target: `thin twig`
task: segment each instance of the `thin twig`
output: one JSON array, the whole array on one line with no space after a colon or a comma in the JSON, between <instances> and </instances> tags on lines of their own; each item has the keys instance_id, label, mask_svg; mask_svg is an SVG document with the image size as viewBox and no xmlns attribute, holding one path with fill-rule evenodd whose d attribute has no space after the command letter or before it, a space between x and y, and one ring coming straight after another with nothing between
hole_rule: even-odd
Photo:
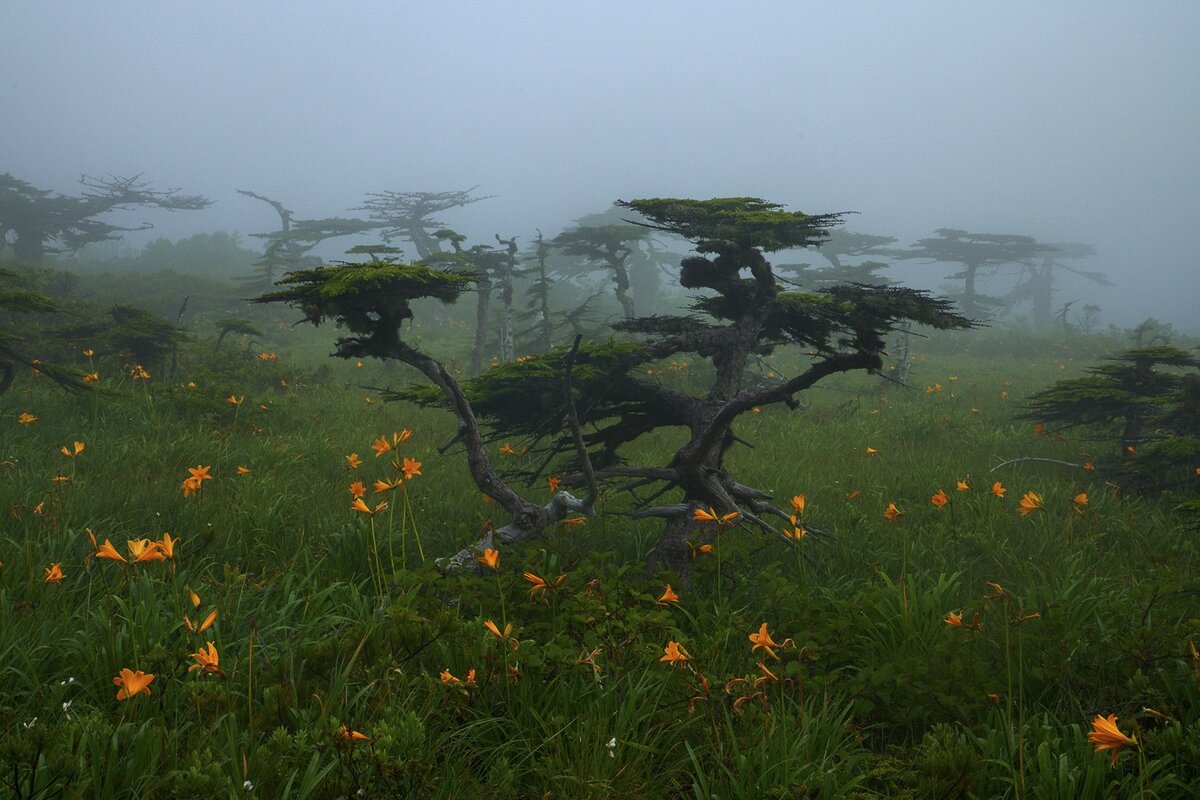
<instances>
[{"instance_id":1,"label":"thin twig","mask_svg":"<svg viewBox=\"0 0 1200 800\"><path fill-rule=\"evenodd\" d=\"M1082 469L1085 465L1056 459L1040 457L1034 457L1026 456L1002 461L988 471L993 472L998 469L1005 466L1016 463L1030 461L1053 463Z\"/></svg>"}]
</instances>

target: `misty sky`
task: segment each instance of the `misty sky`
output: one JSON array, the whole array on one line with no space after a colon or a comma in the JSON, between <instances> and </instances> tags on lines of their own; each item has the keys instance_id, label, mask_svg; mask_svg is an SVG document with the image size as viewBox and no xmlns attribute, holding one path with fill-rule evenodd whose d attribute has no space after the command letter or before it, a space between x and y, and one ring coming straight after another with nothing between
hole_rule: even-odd
<instances>
[{"instance_id":1,"label":"misty sky","mask_svg":"<svg viewBox=\"0 0 1200 800\"><path fill-rule=\"evenodd\" d=\"M345 2L9 0L0 21L0 168L42 187L73 194L80 174L144 174L160 188L177 187L218 201L209 211L169 215L141 210L132 221L154 221L156 230L131 241L216 230L263 231L277 224L269 207L234 194L241 187L280 198L301 217L344 215L369 191L462 189L475 185L494 198L446 216L446 221L472 236L549 234L621 197L755 195L810 212L857 210L848 228L914 240L942 226L1092 243L1100 253L1087 266L1104 271L1119 285L1106 291L1065 283L1058 301L1083 298L1100 303L1103 321L1130 324L1151 315L1194 329L1200 305L1195 238L1200 222L1200 2L908 2L839 4L796 2ZM897 273L915 284L938 285L908 263Z\"/></svg>"}]
</instances>

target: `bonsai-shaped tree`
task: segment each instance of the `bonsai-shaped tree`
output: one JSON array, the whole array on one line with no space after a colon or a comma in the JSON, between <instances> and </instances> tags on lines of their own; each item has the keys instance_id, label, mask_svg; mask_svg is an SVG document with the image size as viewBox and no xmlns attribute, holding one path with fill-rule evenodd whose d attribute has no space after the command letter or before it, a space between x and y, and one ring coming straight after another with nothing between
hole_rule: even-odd
<instances>
[{"instance_id":1,"label":"bonsai-shaped tree","mask_svg":"<svg viewBox=\"0 0 1200 800\"><path fill-rule=\"evenodd\" d=\"M19 265L34 265L40 263L46 253L64 251L74 252L84 245L116 239L119 232L151 228L148 223L135 228L120 227L99 219L104 213L136 207L152 207L164 210L198 210L211 206L211 201L201 196L181 195L178 190L155 190L141 176L97 178L84 176L79 179L85 191L78 197L38 189L8 173L0 175L0 246L11 244L14 258Z\"/></svg>"},{"instance_id":2,"label":"bonsai-shaped tree","mask_svg":"<svg viewBox=\"0 0 1200 800\"><path fill-rule=\"evenodd\" d=\"M1061 380L1031 397L1023 416L1064 429L1082 427L1093 429L1112 444L1126 468L1159 485L1197 477L1194 471L1200 463L1200 359L1185 350L1167 344L1130 349L1099 367L1091 368L1084 377Z\"/></svg>"},{"instance_id":3,"label":"bonsai-shaped tree","mask_svg":"<svg viewBox=\"0 0 1200 800\"><path fill-rule=\"evenodd\" d=\"M711 533L712 524L697 518L697 511L742 520L777 534L765 516L790 517L774 505L768 492L742 484L726 468L725 455L739 441L733 425L741 414L773 404L796 405L795 395L830 375L851 370L880 370L886 336L895 325L906 320L940 328L971 328L971 321L953 312L949 303L914 289L847 285L811 293L789 292L781 288L764 253L818 244L839 220L838 214L807 215L755 198L726 198L709 200L652 199L617 203L647 220L642 226L688 238L700 254L683 260L679 279L685 288L710 292L694 301L692 315L640 317L618 323L618 330L641 337L639 342L593 342L578 349L573 391L578 403L588 456L577 473L564 476L566 485L623 482L626 489L651 488L632 515L667 520L657 551L664 564L685 574L691 568L687 541ZM571 452L575 436L559 367L567 351L562 349L494 369L467 383L462 400L504 437L527 436L545 468L560 453ZM801 374L772 385L747 387L746 366L758 354L789 343L809 349L813 360ZM645 373L654 361L686 355L709 360L715 372L706 392L693 394L667 386ZM683 427L689 438L665 465L626 464L620 448L662 427ZM414 390L400 395L417 401L447 403L426 391ZM453 556L449 565L469 563L476 545ZM678 502L652 507L649 502L673 492Z\"/></svg>"},{"instance_id":4,"label":"bonsai-shaped tree","mask_svg":"<svg viewBox=\"0 0 1200 800\"><path fill-rule=\"evenodd\" d=\"M129 360L131 367L139 365L154 374L165 369L169 362L173 365L180 345L188 339L185 331L162 316L131 305L119 304L112 307L105 318L64 328L56 333L60 338L71 341L99 342L107 353L121 356Z\"/></svg>"},{"instance_id":5,"label":"bonsai-shaped tree","mask_svg":"<svg viewBox=\"0 0 1200 800\"><path fill-rule=\"evenodd\" d=\"M305 320L316 326L330 320L350 334L337 340L334 355L343 358L374 358L400 361L416 368L430 380L459 421L456 439L465 447L470 475L478 488L492 498L511 515L510 525L488 533L483 545L490 546L494 540L513 541L540 534L549 525L573 512L590 514L596 496L593 489L582 501L566 491L558 491L548 504L541 505L523 498L497 472L485 451L484 439L474 412L457 380L442 363L402 340L402 325L413 316L411 302L420 298L435 298L447 304L456 301L477 279L472 274L424 265L373 260L367 263L350 263L293 272L284 276L278 284L284 287L256 298L255 303L285 302L301 310ZM569 358L561 365L570 386L571 362ZM588 457L580 441L580 455L585 464Z\"/></svg>"},{"instance_id":6,"label":"bonsai-shaped tree","mask_svg":"<svg viewBox=\"0 0 1200 800\"><path fill-rule=\"evenodd\" d=\"M553 241L553 245L568 255L580 257L586 270L593 271L600 269L610 273L616 298L620 304L626 321L635 317L634 301L629 292L631 285L629 262L639 243L649 238L651 232L646 226L627 222L611 223L601 215L597 221L587 218L577 221L577 226L560 233Z\"/></svg>"},{"instance_id":7,"label":"bonsai-shaped tree","mask_svg":"<svg viewBox=\"0 0 1200 800\"><path fill-rule=\"evenodd\" d=\"M964 269L949 276L949 280L962 280L963 291L954 297L964 314L972 320L1003 307L1003 300L982 294L979 289L979 281L1003 265L1028 262L1035 257L1052 251L1053 247L1039 243L1031 237L1018 235L971 233L963 230L943 228L935 231L936 237L919 240L911 249L889 251L892 257L902 259L919 259L928 261L960 264Z\"/></svg>"},{"instance_id":8,"label":"bonsai-shaped tree","mask_svg":"<svg viewBox=\"0 0 1200 800\"><path fill-rule=\"evenodd\" d=\"M369 217L382 231L382 236L388 242L398 239L409 241L416 250L419 259L425 261L442 250L441 244L444 240L435 236L435 232L446 227L443 223L435 219L434 215L489 198L471 194L477 186L466 190L437 192L402 192L390 191L368 194L362 207L355 209L369 212Z\"/></svg>"}]
</instances>

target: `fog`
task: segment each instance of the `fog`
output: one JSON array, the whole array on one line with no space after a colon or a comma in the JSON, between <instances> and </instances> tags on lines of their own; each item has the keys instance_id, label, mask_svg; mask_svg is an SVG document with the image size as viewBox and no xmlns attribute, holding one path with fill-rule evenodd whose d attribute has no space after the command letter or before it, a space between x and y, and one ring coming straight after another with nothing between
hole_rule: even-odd
<instances>
[{"instance_id":1,"label":"fog","mask_svg":"<svg viewBox=\"0 0 1200 800\"><path fill-rule=\"evenodd\" d=\"M446 214L444 220L473 237L550 234L622 197L756 195L806 212L854 211L847 228L912 241L943 227L1093 244L1098 252L1085 266L1106 273L1115 287L1063 280L1057 300L1085 299L1102 307L1105 321L1130 325L1149 315L1194 328L1198 300L1193 239L1200 202L1200 3L857 3L853 4L669 2L546 3L270 2L40 2L13 0L0 27L0 168L39 187L76 194L80 174L144 175L158 187L203 194L217 202L206 211L170 214L141 209L120 220L153 222L155 229L127 236L131 244L213 230L264 232L278 225L271 208L235 193L239 187L279 198L301 217L347 215L369 192L477 189L493 198ZM914 285L937 287L951 268L902 263L894 273Z\"/></svg>"}]
</instances>

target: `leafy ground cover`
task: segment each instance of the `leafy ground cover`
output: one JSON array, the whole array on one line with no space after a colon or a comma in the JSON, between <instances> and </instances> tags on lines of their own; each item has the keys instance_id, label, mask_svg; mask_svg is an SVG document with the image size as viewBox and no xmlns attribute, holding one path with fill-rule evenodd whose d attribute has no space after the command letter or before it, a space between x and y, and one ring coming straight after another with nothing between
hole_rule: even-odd
<instances>
[{"instance_id":1,"label":"leafy ground cover","mask_svg":"<svg viewBox=\"0 0 1200 800\"><path fill-rule=\"evenodd\" d=\"M289 352L193 357L172 380L140 379L95 353L79 366L99 375L105 395L67 396L36 380L21 380L5 397L0 419L0 671L0 780L14 797L244 796L277 797L980 797L1185 797L1200 789L1200 612L1196 531L1166 503L1128 491L1111 478L1109 445L1016 419L1024 397L1085 366L1094 354L1059 346L1017 357L965 352L959 338L926 350L907 390L864 376L837 377L806 393L804 412L752 414L737 432L750 445L730 453L739 474L791 501L797 522L776 537L714 520L709 537L694 542L695 574L689 586L645 568L660 523L622 517L629 502L618 493L603 499L597 518L559 525L549 537L495 553L480 575L443 575L432 561L473 541L498 512L468 481L460 452L439 450L454 435L450 415L404 403L383 403L367 386L400 385L406 372L324 363L311 339ZM662 364L657 379L687 386L692 366ZM495 456L519 465L524 443L496 441ZM678 445L665 435L645 445L662 458Z\"/></svg>"}]
</instances>

